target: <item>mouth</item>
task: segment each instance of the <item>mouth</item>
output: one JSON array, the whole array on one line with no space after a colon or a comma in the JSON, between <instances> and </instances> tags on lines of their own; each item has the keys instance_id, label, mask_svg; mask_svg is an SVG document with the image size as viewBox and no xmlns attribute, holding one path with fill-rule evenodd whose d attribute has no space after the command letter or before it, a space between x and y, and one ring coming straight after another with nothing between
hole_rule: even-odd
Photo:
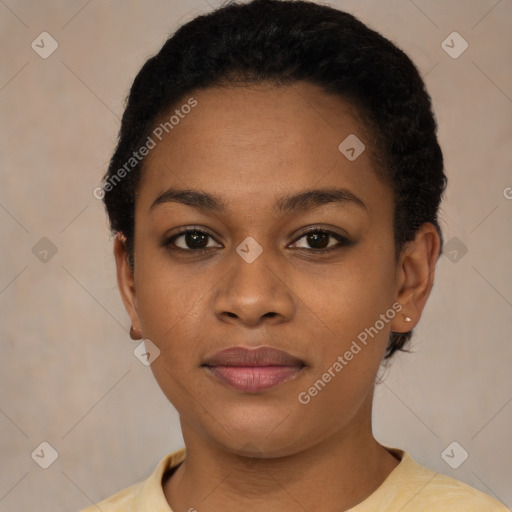
<instances>
[{"instance_id":1,"label":"mouth","mask_svg":"<svg viewBox=\"0 0 512 512\"><path fill-rule=\"evenodd\" d=\"M257 393L265 391L298 376L305 366L303 361L283 351L264 346L254 348L240 347L232 347L218 352L206 360L203 364L207 372L221 382L239 391L247 393Z\"/></svg>"}]
</instances>

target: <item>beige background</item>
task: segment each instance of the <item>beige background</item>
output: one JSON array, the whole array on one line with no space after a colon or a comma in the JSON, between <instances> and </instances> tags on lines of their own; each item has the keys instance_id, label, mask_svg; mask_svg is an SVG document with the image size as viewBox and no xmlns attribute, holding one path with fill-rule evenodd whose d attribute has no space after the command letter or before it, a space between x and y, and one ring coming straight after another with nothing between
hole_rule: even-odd
<instances>
[{"instance_id":1,"label":"beige background","mask_svg":"<svg viewBox=\"0 0 512 512\"><path fill-rule=\"evenodd\" d=\"M211 8L205 0L99 1L58 1L0 0L0 172L0 331L1 335L0 436L0 512L74 511L146 477L163 455L182 446L177 415L157 386L150 371L132 355L136 344L128 338L128 323L116 286L110 240L102 204L92 196L113 150L125 97L136 72L178 25ZM401 46L419 66L433 99L450 183L441 216L445 237L453 251L456 236L468 251L455 263L445 255L440 260L435 288L414 339L415 354L399 354L376 394L375 431L380 442L408 450L417 461L490 493L512 508L512 448L510 438L512 419L512 281L511 277L512 155L510 148L512 137L512 2L508 0L414 0L332 0L331 5L350 11ZM58 459L47 469L40 468L30 455L45 440L58 452ZM440 455L455 440L470 454L458 469L451 469ZM44 60L30 46L42 31L48 31L60 47ZM440 45L455 30L469 43L469 48L455 60ZM58 248L42 263L31 249L45 236Z\"/></svg>"}]
</instances>

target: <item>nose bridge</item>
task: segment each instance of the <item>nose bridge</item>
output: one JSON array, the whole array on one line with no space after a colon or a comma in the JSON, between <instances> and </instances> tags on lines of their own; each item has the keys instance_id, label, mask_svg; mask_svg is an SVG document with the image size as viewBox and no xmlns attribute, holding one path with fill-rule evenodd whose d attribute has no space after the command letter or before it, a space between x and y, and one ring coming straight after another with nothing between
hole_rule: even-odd
<instances>
[{"instance_id":1,"label":"nose bridge","mask_svg":"<svg viewBox=\"0 0 512 512\"><path fill-rule=\"evenodd\" d=\"M215 296L215 302L214 306L216 315L225 318L237 318L244 322L253 324L259 322L264 317L277 317L289 319L293 312L293 295L285 283L284 276L279 276L278 268L271 249L264 249L253 237L248 237L235 248L230 256L231 262L231 269L226 278L222 280Z\"/></svg>"}]
</instances>

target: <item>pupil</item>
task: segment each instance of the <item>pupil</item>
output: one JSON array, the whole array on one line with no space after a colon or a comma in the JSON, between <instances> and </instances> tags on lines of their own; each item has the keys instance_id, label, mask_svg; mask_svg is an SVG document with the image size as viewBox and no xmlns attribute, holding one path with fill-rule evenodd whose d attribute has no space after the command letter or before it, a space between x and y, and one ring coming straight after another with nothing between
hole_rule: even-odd
<instances>
[{"instance_id":1,"label":"pupil","mask_svg":"<svg viewBox=\"0 0 512 512\"><path fill-rule=\"evenodd\" d=\"M203 238L203 243L206 239L206 235L194 231L186 234L186 242L189 246L189 242L193 247L197 247L202 248L206 245L205 243L201 244L197 244L198 239Z\"/></svg>"},{"instance_id":2,"label":"pupil","mask_svg":"<svg viewBox=\"0 0 512 512\"><path fill-rule=\"evenodd\" d=\"M316 248L323 248L327 247L329 235L326 233L322 233L316 232L318 233L309 234L308 237L308 243L312 243L315 247ZM320 238L324 240L320 240L320 246L314 244L318 243L318 242ZM321 242L326 242L324 243Z\"/></svg>"}]
</instances>

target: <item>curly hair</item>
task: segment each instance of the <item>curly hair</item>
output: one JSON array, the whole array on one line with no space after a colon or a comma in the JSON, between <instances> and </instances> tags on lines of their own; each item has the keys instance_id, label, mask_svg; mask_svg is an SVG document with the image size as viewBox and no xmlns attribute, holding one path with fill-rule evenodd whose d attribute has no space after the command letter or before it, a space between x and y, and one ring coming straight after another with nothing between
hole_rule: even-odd
<instances>
[{"instance_id":1,"label":"curly hair","mask_svg":"<svg viewBox=\"0 0 512 512\"><path fill-rule=\"evenodd\" d=\"M207 14L199 16L181 26L143 66L132 83L122 120L117 145L103 180L102 194L112 233L122 232L126 239L128 256L133 269L135 198L144 162L140 157L126 173L126 163L148 138L157 123L191 92L210 87L265 83L287 86L305 80L351 103L364 118L365 127L371 135L376 172L392 189L394 201L394 230L395 258L399 256L405 244L414 239L415 233L423 223L430 222L435 226L443 243L442 233L438 221L438 211L447 180L443 170L443 156L437 138L437 125L432 109L430 97L416 67L406 54L386 38L368 27L352 15L334 8L301 0L253 0L247 3L232 2ZM384 358L388 359L398 350L405 350L412 333L391 332Z\"/></svg>"}]
</instances>

